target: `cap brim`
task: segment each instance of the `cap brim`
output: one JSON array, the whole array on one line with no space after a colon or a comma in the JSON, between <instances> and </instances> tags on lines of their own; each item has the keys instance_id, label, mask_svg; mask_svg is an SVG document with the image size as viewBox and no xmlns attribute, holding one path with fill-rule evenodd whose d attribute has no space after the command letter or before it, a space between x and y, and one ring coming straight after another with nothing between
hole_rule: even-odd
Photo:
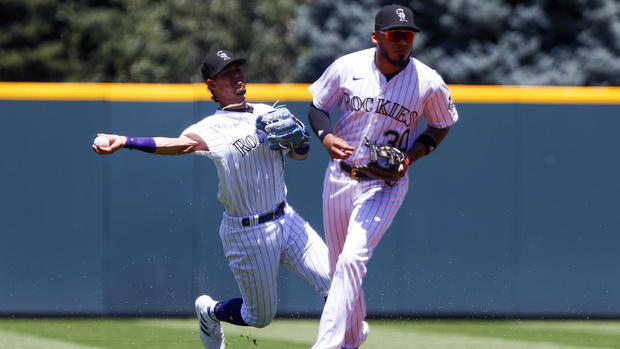
<instances>
[{"instance_id":1,"label":"cap brim","mask_svg":"<svg viewBox=\"0 0 620 349\"><path fill-rule=\"evenodd\" d=\"M407 26L395 25L391 25L393 26L388 26L381 29L382 31L391 30L399 30L397 29L403 30L407 30L415 32L419 32L423 31L419 28L415 26Z\"/></svg>"},{"instance_id":2,"label":"cap brim","mask_svg":"<svg viewBox=\"0 0 620 349\"><path fill-rule=\"evenodd\" d=\"M212 74L211 78L215 77L220 72L225 68L230 65L236 63L240 65L244 65L246 63L246 59L242 58L239 58L235 59L230 62L228 62L222 66L216 71Z\"/></svg>"}]
</instances>

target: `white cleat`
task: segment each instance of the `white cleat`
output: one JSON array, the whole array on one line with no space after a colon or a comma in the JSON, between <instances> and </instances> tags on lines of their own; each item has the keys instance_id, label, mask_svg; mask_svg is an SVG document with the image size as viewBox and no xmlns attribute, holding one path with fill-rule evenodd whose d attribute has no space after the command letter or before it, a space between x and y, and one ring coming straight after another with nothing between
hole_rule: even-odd
<instances>
[{"instance_id":1,"label":"white cleat","mask_svg":"<svg viewBox=\"0 0 620 349\"><path fill-rule=\"evenodd\" d=\"M214 320L209 314L217 303L210 297L206 295L202 295L196 299L195 304L196 313L199 323L199 330L200 337L205 348L210 349L225 349L225 339L223 331L221 327L220 321Z\"/></svg>"}]
</instances>

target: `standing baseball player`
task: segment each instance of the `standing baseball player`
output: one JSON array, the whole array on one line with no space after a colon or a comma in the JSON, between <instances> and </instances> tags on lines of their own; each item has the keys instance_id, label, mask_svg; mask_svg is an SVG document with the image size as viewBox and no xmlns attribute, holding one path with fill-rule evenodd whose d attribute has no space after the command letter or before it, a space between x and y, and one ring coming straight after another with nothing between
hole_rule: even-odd
<instances>
[{"instance_id":1,"label":"standing baseball player","mask_svg":"<svg viewBox=\"0 0 620 349\"><path fill-rule=\"evenodd\" d=\"M200 329L200 336L205 348L225 348L225 340L220 321L242 326L266 327L275 316L277 301L276 274L280 263L299 274L323 297L327 296L329 285L327 254L327 247L312 227L287 204L284 177L284 156L298 160L306 159L309 149L309 136L305 131L302 123L297 120L284 108L276 108L263 104L251 104L245 102L246 82L242 69L245 60L235 58L231 52L220 50L206 56L200 70L214 101L220 106L216 113L187 128L178 138L140 138L103 134L112 144L108 147L93 146L94 151L100 154L111 154L124 147L162 155L178 155L192 153L209 157L216 165L219 181L218 197L225 207L219 232L224 251L242 296L218 303L205 294L195 300L195 307Z\"/></svg>"},{"instance_id":2,"label":"standing baseball player","mask_svg":"<svg viewBox=\"0 0 620 349\"><path fill-rule=\"evenodd\" d=\"M402 203L408 189L407 166L436 149L458 117L447 86L437 72L410 56L413 40L420 29L414 25L413 12L400 4L381 7L375 18L375 29L371 35L375 47L345 55L331 64L317 81L308 88L314 97L308 113L311 126L332 158L325 172L323 195L323 212L325 233L329 254L331 289L321 317L317 340L313 349L356 348L368 337L369 327L365 321L366 309L362 283L367 271L367 264L382 237L389 227ZM339 119L333 128L328 114L339 107ZM427 128L420 134L422 115L426 120ZM381 162L382 154L394 161L385 160L382 168Z\"/></svg>"}]
</instances>

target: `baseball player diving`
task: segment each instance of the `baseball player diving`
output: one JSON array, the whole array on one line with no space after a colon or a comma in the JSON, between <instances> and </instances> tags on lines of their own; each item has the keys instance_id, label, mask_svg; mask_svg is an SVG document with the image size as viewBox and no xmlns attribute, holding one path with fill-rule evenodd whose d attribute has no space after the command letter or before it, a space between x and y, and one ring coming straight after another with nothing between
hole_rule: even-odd
<instances>
[{"instance_id":1,"label":"baseball player diving","mask_svg":"<svg viewBox=\"0 0 620 349\"><path fill-rule=\"evenodd\" d=\"M276 274L280 263L296 272L322 296L327 297L329 287L327 247L315 231L286 201L286 188L284 180L284 157L303 161L309 153L309 137L303 125L284 108L276 108L263 104L250 104L245 101L246 81L242 69L245 59L237 58L229 51L220 50L207 55L201 67L201 73L214 101L219 104L218 110L212 115L187 128L178 138L156 137L133 137L105 134L111 144L107 147L92 145L97 154L111 154L124 147L162 155L198 154L210 158L216 165L219 182L218 198L224 207L219 233L224 251L242 296L219 303L207 295L199 296L194 303L199 324L200 337L205 348L222 349L227 344L219 321L224 321L241 326L266 327L275 316L277 301Z\"/></svg>"},{"instance_id":2,"label":"baseball player diving","mask_svg":"<svg viewBox=\"0 0 620 349\"><path fill-rule=\"evenodd\" d=\"M321 316L317 340L312 349L358 348L369 335L369 327L365 321L366 307L362 285L370 258L398 211L408 190L407 167L420 158L434 151L458 119L458 114L447 86L437 72L410 56L413 40L420 29L414 25L413 13L409 8L399 5L389 5L380 8L375 17L375 28L371 35L375 47L348 54L334 61L309 88L313 98L308 113L310 125L331 157L324 179L323 198L323 212L325 235L329 253L330 274L332 281L329 295ZM339 108L339 118L333 127L328 114ZM428 127L420 134L422 115Z\"/></svg>"}]
</instances>

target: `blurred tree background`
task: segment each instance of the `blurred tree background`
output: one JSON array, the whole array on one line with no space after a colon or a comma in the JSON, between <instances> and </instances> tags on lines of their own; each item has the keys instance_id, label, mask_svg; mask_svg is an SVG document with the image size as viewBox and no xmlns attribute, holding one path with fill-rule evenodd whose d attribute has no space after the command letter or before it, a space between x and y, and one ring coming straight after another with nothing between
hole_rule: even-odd
<instances>
[{"instance_id":1,"label":"blurred tree background","mask_svg":"<svg viewBox=\"0 0 620 349\"><path fill-rule=\"evenodd\" d=\"M414 10L416 24L424 30L416 38L413 55L439 72L449 84L620 85L620 4L618 0L445 0L413 1L344 0L48 0L0 0L0 81L154 82L200 82L199 67L205 53L222 47L248 59L247 75L250 82L313 82L333 59L347 53L372 46L370 39L375 14L380 5L394 3L406 4Z\"/></svg>"}]
</instances>

